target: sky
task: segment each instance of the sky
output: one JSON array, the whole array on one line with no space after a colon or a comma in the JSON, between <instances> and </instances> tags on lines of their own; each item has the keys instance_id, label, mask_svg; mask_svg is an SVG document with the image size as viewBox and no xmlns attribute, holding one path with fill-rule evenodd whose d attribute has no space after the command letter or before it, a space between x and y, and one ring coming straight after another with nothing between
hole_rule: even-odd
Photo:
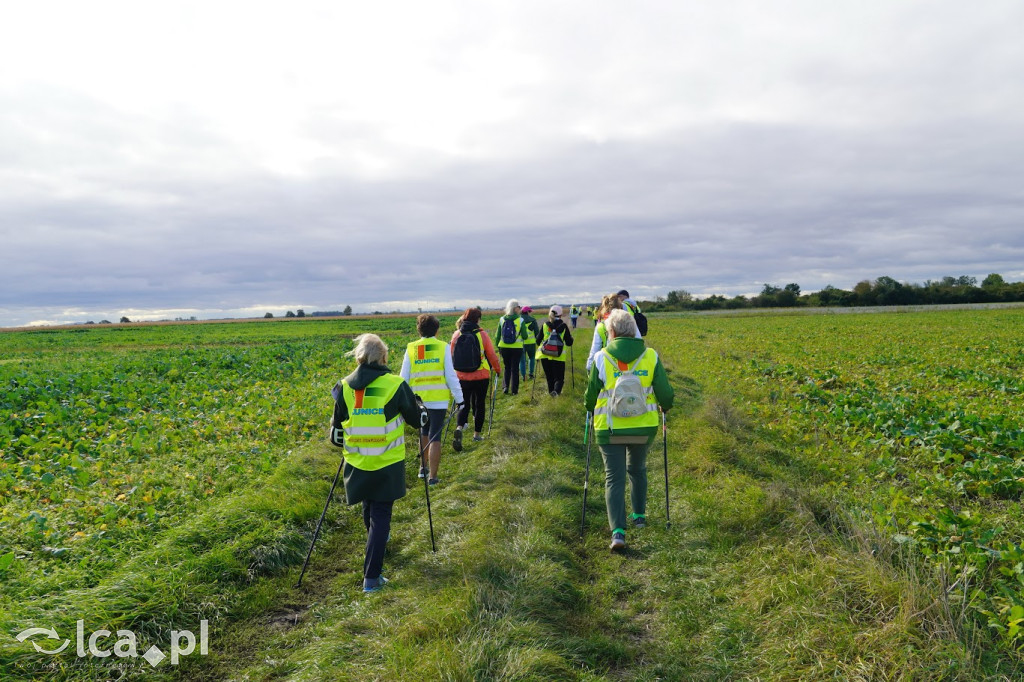
<instances>
[{"instance_id":1,"label":"sky","mask_svg":"<svg viewBox=\"0 0 1024 682\"><path fill-rule=\"evenodd\" d=\"M864 1L506 1L144 2L37 0L0 6L0 326L129 319L217 318L352 309L361 312L500 305L511 297L533 306L594 300L625 287L638 300L682 289L699 296L755 294L766 284L799 283L805 292L886 276L905 282L999 273L1008 281L1024 281L1024 5L1016 0Z\"/></svg>"}]
</instances>

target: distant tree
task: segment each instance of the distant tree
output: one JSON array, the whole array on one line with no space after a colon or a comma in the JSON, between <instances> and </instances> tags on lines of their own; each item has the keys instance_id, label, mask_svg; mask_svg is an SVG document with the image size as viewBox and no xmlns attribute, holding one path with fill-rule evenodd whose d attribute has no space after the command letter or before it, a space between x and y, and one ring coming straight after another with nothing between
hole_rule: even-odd
<instances>
[{"instance_id":1,"label":"distant tree","mask_svg":"<svg viewBox=\"0 0 1024 682\"><path fill-rule=\"evenodd\" d=\"M297 313L297 317L302 318L306 316L306 315L303 309L298 309L296 315Z\"/></svg>"},{"instance_id":2,"label":"distant tree","mask_svg":"<svg viewBox=\"0 0 1024 682\"><path fill-rule=\"evenodd\" d=\"M273 313L269 312L267 312L264 316L265 319L275 318L274 317Z\"/></svg>"},{"instance_id":3,"label":"distant tree","mask_svg":"<svg viewBox=\"0 0 1024 682\"><path fill-rule=\"evenodd\" d=\"M292 318L296 317L296 314L292 311L288 310L290 311L287 311L285 316L288 318Z\"/></svg>"},{"instance_id":4,"label":"distant tree","mask_svg":"<svg viewBox=\"0 0 1024 682\"><path fill-rule=\"evenodd\" d=\"M346 305L346 306L343 311L342 315L348 316L352 315L352 308L350 305Z\"/></svg>"},{"instance_id":5,"label":"distant tree","mask_svg":"<svg viewBox=\"0 0 1024 682\"><path fill-rule=\"evenodd\" d=\"M1005 286L1005 282L1002 276L996 273L991 273L983 280L981 286L984 288L996 288Z\"/></svg>"},{"instance_id":6,"label":"distant tree","mask_svg":"<svg viewBox=\"0 0 1024 682\"><path fill-rule=\"evenodd\" d=\"M668 306L675 308L687 306L693 304L693 297L691 293L685 290L674 290L668 292L665 301Z\"/></svg>"},{"instance_id":7,"label":"distant tree","mask_svg":"<svg viewBox=\"0 0 1024 682\"><path fill-rule=\"evenodd\" d=\"M106 319L100 321L100 324L110 324L112 323L108 320L104 320Z\"/></svg>"},{"instance_id":8,"label":"distant tree","mask_svg":"<svg viewBox=\"0 0 1024 682\"><path fill-rule=\"evenodd\" d=\"M378 310L373 312L374 315L380 315L384 314L382 312Z\"/></svg>"},{"instance_id":9,"label":"distant tree","mask_svg":"<svg viewBox=\"0 0 1024 682\"><path fill-rule=\"evenodd\" d=\"M126 316L122 316L119 321L121 323L131 323L130 319Z\"/></svg>"},{"instance_id":10,"label":"distant tree","mask_svg":"<svg viewBox=\"0 0 1024 682\"><path fill-rule=\"evenodd\" d=\"M972 276L968 276L964 275L957 278L957 286L964 287L973 287L977 285L977 279Z\"/></svg>"},{"instance_id":11,"label":"distant tree","mask_svg":"<svg viewBox=\"0 0 1024 682\"><path fill-rule=\"evenodd\" d=\"M95 323L94 321L90 320L84 323L87 325L94 325Z\"/></svg>"}]
</instances>

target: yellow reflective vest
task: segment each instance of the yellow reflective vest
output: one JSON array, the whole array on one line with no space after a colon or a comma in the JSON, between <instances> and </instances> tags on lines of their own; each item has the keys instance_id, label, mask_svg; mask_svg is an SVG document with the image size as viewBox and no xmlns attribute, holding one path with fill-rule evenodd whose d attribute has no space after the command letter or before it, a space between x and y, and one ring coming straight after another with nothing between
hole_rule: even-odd
<instances>
[{"instance_id":1,"label":"yellow reflective vest","mask_svg":"<svg viewBox=\"0 0 1024 682\"><path fill-rule=\"evenodd\" d=\"M569 353L568 346L564 345L565 341L565 332L569 327L563 327L563 331L559 335L563 342L563 347L562 354L556 357L544 354L541 350L552 332L551 328L546 321L542 328L542 335L540 344L537 345L537 349L535 356L535 360L548 360L566 362Z\"/></svg>"},{"instance_id":2,"label":"yellow reflective vest","mask_svg":"<svg viewBox=\"0 0 1024 682\"><path fill-rule=\"evenodd\" d=\"M445 357L450 351L448 344L435 338L423 338L407 345L407 353L410 369L409 384L414 394L418 395L424 403L437 402L443 402L447 404L451 398L451 393L446 383L444 365Z\"/></svg>"},{"instance_id":3,"label":"yellow reflective vest","mask_svg":"<svg viewBox=\"0 0 1024 682\"><path fill-rule=\"evenodd\" d=\"M342 392L348 411L348 419L335 429L344 432L334 434L334 442L342 441L345 460L354 468L366 471L378 470L405 459L404 420L400 413L390 420L385 420L384 407L395 395L404 382L400 376L385 373L362 390L354 390L342 379Z\"/></svg>"},{"instance_id":4,"label":"yellow reflective vest","mask_svg":"<svg viewBox=\"0 0 1024 682\"><path fill-rule=\"evenodd\" d=\"M503 340L502 329L505 323L505 318L504 316L499 320L498 337L499 340L497 344L499 348L522 348L524 344L522 333L523 321L521 317L516 316L513 321L516 337L514 342L508 343Z\"/></svg>"},{"instance_id":5,"label":"yellow reflective vest","mask_svg":"<svg viewBox=\"0 0 1024 682\"><path fill-rule=\"evenodd\" d=\"M632 363L624 363L611 356L605 348L595 355L594 362L603 367L604 385L598 396L594 411L594 430L613 432L628 429L658 427L659 421L657 400L653 390L654 373L658 362L658 355L654 349L647 348L643 354ZM622 417L611 414L609 403L616 381L620 375L628 372L637 376L643 388L645 399L645 411L638 416Z\"/></svg>"}]
</instances>

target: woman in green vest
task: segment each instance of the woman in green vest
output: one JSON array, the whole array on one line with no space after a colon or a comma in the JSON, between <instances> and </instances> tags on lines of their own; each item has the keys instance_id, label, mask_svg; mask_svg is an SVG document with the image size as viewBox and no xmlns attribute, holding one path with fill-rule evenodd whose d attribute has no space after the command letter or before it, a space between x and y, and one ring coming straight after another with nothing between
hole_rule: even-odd
<instances>
[{"instance_id":1,"label":"woman in green vest","mask_svg":"<svg viewBox=\"0 0 1024 682\"><path fill-rule=\"evenodd\" d=\"M333 444L343 448L345 493L349 504L362 503L363 519L368 533L363 576L363 592L377 592L387 581L381 575L384 553L390 530L393 502L406 494L404 425L420 428L428 422L427 411L419 406L409 385L387 368L388 348L375 334L362 334L355 341L355 348L347 355L356 359L356 370L336 384L332 391L335 401L330 437Z\"/></svg>"},{"instance_id":2,"label":"woman in green vest","mask_svg":"<svg viewBox=\"0 0 1024 682\"><path fill-rule=\"evenodd\" d=\"M540 336L540 329L536 319L532 315L532 307L528 306L522 306L520 316L529 333L523 345L523 352L520 362L520 377L524 380L534 378L536 364L535 355Z\"/></svg>"},{"instance_id":3,"label":"woman in green vest","mask_svg":"<svg viewBox=\"0 0 1024 682\"><path fill-rule=\"evenodd\" d=\"M540 360L544 371L547 384L548 392L552 397L557 397L561 393L564 383L565 370L569 352L567 348L573 345L573 339L570 329L561 318L563 311L560 305L553 305L549 310L548 320L544 323L535 357ZM562 345L554 344L555 348L549 348L553 332Z\"/></svg>"},{"instance_id":4,"label":"woman in green vest","mask_svg":"<svg viewBox=\"0 0 1024 682\"><path fill-rule=\"evenodd\" d=\"M510 390L512 395L517 395L520 381L520 361L522 357L524 342L528 339L529 332L521 316L521 308L517 300L511 298L505 306L505 314L499 321L496 333L501 360L505 367L505 373L503 379L503 393L508 394Z\"/></svg>"},{"instance_id":5,"label":"woman in green vest","mask_svg":"<svg viewBox=\"0 0 1024 682\"><path fill-rule=\"evenodd\" d=\"M609 340L607 346L596 354L590 373L585 403L588 412L593 412L595 440L602 454L605 470L605 496L609 523L612 533L611 550L624 549L626 528L625 484L628 476L631 489L632 520L637 529L646 525L647 471L646 464L647 452L657 433L659 425L658 407L665 411L673 407L674 393L656 350L646 348L643 339L636 337L636 323L625 310L615 309L604 320Z\"/></svg>"}]
</instances>

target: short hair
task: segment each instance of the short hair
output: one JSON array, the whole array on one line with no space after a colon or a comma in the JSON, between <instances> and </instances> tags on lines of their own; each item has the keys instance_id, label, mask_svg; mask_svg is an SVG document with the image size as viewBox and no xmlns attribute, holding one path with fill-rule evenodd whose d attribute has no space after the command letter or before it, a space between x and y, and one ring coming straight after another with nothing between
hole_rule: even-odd
<instances>
[{"instance_id":1,"label":"short hair","mask_svg":"<svg viewBox=\"0 0 1024 682\"><path fill-rule=\"evenodd\" d=\"M417 317L417 330L420 335L425 338L429 338L435 336L439 330L440 324L437 318L431 314L422 314Z\"/></svg>"},{"instance_id":2,"label":"short hair","mask_svg":"<svg viewBox=\"0 0 1024 682\"><path fill-rule=\"evenodd\" d=\"M346 354L355 358L357 364L377 364L386 365L388 357L388 347L380 337L371 333L365 333L355 338L355 347Z\"/></svg>"},{"instance_id":3,"label":"short hair","mask_svg":"<svg viewBox=\"0 0 1024 682\"><path fill-rule=\"evenodd\" d=\"M506 303L505 310L505 315L512 315L515 308L520 307L519 302L515 299L511 299Z\"/></svg>"},{"instance_id":4,"label":"short hair","mask_svg":"<svg viewBox=\"0 0 1024 682\"><path fill-rule=\"evenodd\" d=\"M466 309L462 316L462 320L478 324L482 316L482 309L477 305L476 307L471 307Z\"/></svg>"},{"instance_id":5,"label":"short hair","mask_svg":"<svg viewBox=\"0 0 1024 682\"><path fill-rule=\"evenodd\" d=\"M617 309L610 312L605 321L606 328L616 337L635 337L637 333L637 326L632 316L622 309Z\"/></svg>"}]
</instances>

